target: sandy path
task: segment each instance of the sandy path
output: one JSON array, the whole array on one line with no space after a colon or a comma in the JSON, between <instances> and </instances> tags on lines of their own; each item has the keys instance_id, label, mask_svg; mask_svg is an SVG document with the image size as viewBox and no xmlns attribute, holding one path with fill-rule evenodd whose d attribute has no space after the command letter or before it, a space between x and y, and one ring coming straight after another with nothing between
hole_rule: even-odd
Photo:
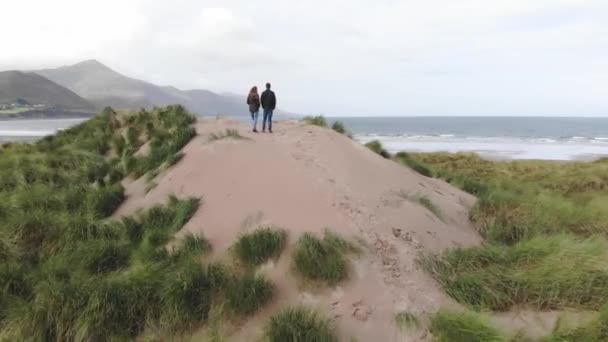
<instances>
[{"instance_id":1,"label":"sandy path","mask_svg":"<svg viewBox=\"0 0 608 342\"><path fill-rule=\"evenodd\" d=\"M276 264L265 265L263 270L278 288L276 301L242 325L227 339L238 341L255 340L268 316L284 305L291 303L307 303L319 308L333 318L340 334L347 342L352 336L359 341L415 341L429 339L425 331L401 333L394 323L394 313L404 310L420 315L435 311L440 307L455 305L429 276L417 268L415 260L420 251L435 251L454 246L470 246L480 243L481 239L470 225L467 214L475 198L441 181L424 177L396 163L384 159L351 140L330 130L295 122L277 122L274 134L250 134L244 124L223 119L202 121L197 124L199 135L184 148L185 156L181 162L154 180L159 185L145 195L143 180L127 184L128 199L116 214L124 215L166 200L168 195L203 197L203 206L177 236L190 232L202 234L210 240L216 257L224 254L240 233L266 223L288 229L290 245ZM305 232L320 233L327 226L342 236L361 241L367 246L366 253L352 260L353 272L351 279L333 288L312 291L300 288L290 271L290 252L299 235ZM227 128L235 128L248 139L239 140L227 139L209 142L209 134L222 132ZM441 219L414 200L418 196L427 196L441 211Z\"/></svg>"}]
</instances>

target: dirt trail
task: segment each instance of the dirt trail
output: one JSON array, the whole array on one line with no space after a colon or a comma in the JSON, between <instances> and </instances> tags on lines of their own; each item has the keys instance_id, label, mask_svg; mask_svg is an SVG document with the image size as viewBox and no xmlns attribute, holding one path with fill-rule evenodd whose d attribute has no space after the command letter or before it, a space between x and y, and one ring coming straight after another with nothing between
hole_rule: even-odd
<instances>
[{"instance_id":1,"label":"dirt trail","mask_svg":"<svg viewBox=\"0 0 608 342\"><path fill-rule=\"evenodd\" d=\"M339 333L347 342L352 336L359 341L421 341L430 339L426 331L402 333L394 323L394 314L404 310L422 316L439 308L455 305L430 277L416 266L415 259L420 251L436 251L455 246L473 246L482 241L468 221L468 211L474 203L475 198L439 180L426 178L396 163L386 160L346 137L329 130L292 121L276 122L274 134L250 133L247 126L234 120L202 120L196 125L199 135L184 148L185 157L176 166L154 179L157 186L146 194L144 180L126 183L128 198L116 215L127 215L137 210L165 201L168 195L202 197L202 206L190 222L178 233L178 237L188 232L204 235L213 244L213 257L222 256L241 233L265 224L283 227L289 232L289 244L277 263L265 264L262 270L277 286L277 295L272 304L233 331L227 340L244 341L255 340L268 316L286 304L305 303L317 307L334 319ZM343 236L365 245L365 253L351 260L353 271L350 279L333 288L312 290L301 288L290 271L290 254L294 243L303 232L321 233L326 227ZM222 132L227 128L237 129L246 139L225 139L210 142L209 134ZM439 217L417 202L419 197L427 197L440 211Z\"/></svg>"}]
</instances>

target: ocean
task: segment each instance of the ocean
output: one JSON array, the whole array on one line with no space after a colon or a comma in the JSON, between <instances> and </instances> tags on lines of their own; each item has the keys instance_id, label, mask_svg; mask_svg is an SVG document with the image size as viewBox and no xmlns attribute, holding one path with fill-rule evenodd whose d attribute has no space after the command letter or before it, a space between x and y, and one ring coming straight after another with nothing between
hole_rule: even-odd
<instances>
[{"instance_id":1,"label":"ocean","mask_svg":"<svg viewBox=\"0 0 608 342\"><path fill-rule=\"evenodd\" d=\"M433 117L367 118L341 117L329 120L340 120L352 131L354 138L363 143L373 140L380 140L385 148L392 153L400 151L421 152L475 152L487 158L498 159L578 160L591 160L608 156L608 118L540 117Z\"/></svg>"},{"instance_id":2,"label":"ocean","mask_svg":"<svg viewBox=\"0 0 608 342\"><path fill-rule=\"evenodd\" d=\"M608 156L608 118L494 117L401 117L397 118L379 117L343 117L339 118L328 118L330 122L340 119L353 134L355 139L363 143L378 139L392 153L401 151L418 152L475 152L487 158L498 159L583 160L590 160ZM84 119L51 119L47 120L18 120L0 121L0 142L4 141L33 140L79 123Z\"/></svg>"},{"instance_id":3,"label":"ocean","mask_svg":"<svg viewBox=\"0 0 608 342\"><path fill-rule=\"evenodd\" d=\"M59 130L65 129L75 125L87 119L31 119L29 120L12 120L0 121L0 142L17 141L30 141L38 139L42 137L56 133Z\"/></svg>"}]
</instances>

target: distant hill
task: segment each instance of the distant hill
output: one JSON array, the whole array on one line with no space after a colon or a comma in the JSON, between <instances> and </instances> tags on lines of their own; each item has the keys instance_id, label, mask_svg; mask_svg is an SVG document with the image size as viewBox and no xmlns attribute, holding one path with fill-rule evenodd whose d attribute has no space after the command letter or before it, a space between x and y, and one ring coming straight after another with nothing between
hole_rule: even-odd
<instances>
[{"instance_id":1,"label":"distant hill","mask_svg":"<svg viewBox=\"0 0 608 342\"><path fill-rule=\"evenodd\" d=\"M95 104L99 108L110 106L119 109L123 109L160 106L171 104L184 104L190 111L204 115L215 115L242 116L247 114L247 107L245 103L245 93L241 96L225 96L206 90L182 90L168 86L158 86L151 83L124 76L95 60L89 60L74 65L61 67L56 69L48 69L35 72L53 81L66 87Z\"/></svg>"},{"instance_id":2,"label":"distant hill","mask_svg":"<svg viewBox=\"0 0 608 342\"><path fill-rule=\"evenodd\" d=\"M24 104L39 105L60 110L87 112L94 112L94 105L72 91L35 73L27 73L19 71L5 71L0 73L0 104L8 104L17 102L19 100Z\"/></svg>"}]
</instances>

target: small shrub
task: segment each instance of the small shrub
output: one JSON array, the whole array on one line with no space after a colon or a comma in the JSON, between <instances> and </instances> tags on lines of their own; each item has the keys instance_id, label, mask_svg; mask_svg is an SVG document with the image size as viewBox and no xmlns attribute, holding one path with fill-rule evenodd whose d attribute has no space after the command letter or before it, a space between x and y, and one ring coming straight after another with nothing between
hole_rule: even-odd
<instances>
[{"instance_id":1,"label":"small shrub","mask_svg":"<svg viewBox=\"0 0 608 342\"><path fill-rule=\"evenodd\" d=\"M293 257L295 269L304 276L312 280L320 280L332 284L336 283L346 278L348 273L347 261L344 255L346 251L344 246L350 245L340 238L331 234L326 234L325 238L322 240L308 233L298 239Z\"/></svg>"},{"instance_id":2,"label":"small shrub","mask_svg":"<svg viewBox=\"0 0 608 342\"><path fill-rule=\"evenodd\" d=\"M433 316L431 323L431 331L438 341L445 342L506 342L507 340L501 332L487 322L481 315L471 312L451 312L441 311Z\"/></svg>"},{"instance_id":3,"label":"small shrub","mask_svg":"<svg viewBox=\"0 0 608 342\"><path fill-rule=\"evenodd\" d=\"M264 228L260 228L251 233L245 234L241 236L234 246L234 251L241 262L253 266L261 264L273 257L277 257L281 252L285 244L286 238L286 231L273 229L269 227Z\"/></svg>"},{"instance_id":4,"label":"small shrub","mask_svg":"<svg viewBox=\"0 0 608 342\"><path fill-rule=\"evenodd\" d=\"M232 311L240 315L249 315L254 313L258 310L271 299L274 291L274 285L261 276L255 275L249 273L242 277L232 279L226 291L226 298L228 306Z\"/></svg>"},{"instance_id":5,"label":"small shrub","mask_svg":"<svg viewBox=\"0 0 608 342\"><path fill-rule=\"evenodd\" d=\"M302 120L308 124L317 126L322 127L328 127L327 121L324 116L320 115L316 116L307 116L302 119Z\"/></svg>"},{"instance_id":6,"label":"small shrub","mask_svg":"<svg viewBox=\"0 0 608 342\"><path fill-rule=\"evenodd\" d=\"M271 317L266 327L266 336L270 342L337 342L338 338L335 332L331 321L312 310L301 306L296 306L285 309Z\"/></svg>"},{"instance_id":7,"label":"small shrub","mask_svg":"<svg viewBox=\"0 0 608 342\"><path fill-rule=\"evenodd\" d=\"M390 153L384 149L380 141L376 140L374 140L365 144L366 147L385 158L390 158Z\"/></svg>"}]
</instances>

